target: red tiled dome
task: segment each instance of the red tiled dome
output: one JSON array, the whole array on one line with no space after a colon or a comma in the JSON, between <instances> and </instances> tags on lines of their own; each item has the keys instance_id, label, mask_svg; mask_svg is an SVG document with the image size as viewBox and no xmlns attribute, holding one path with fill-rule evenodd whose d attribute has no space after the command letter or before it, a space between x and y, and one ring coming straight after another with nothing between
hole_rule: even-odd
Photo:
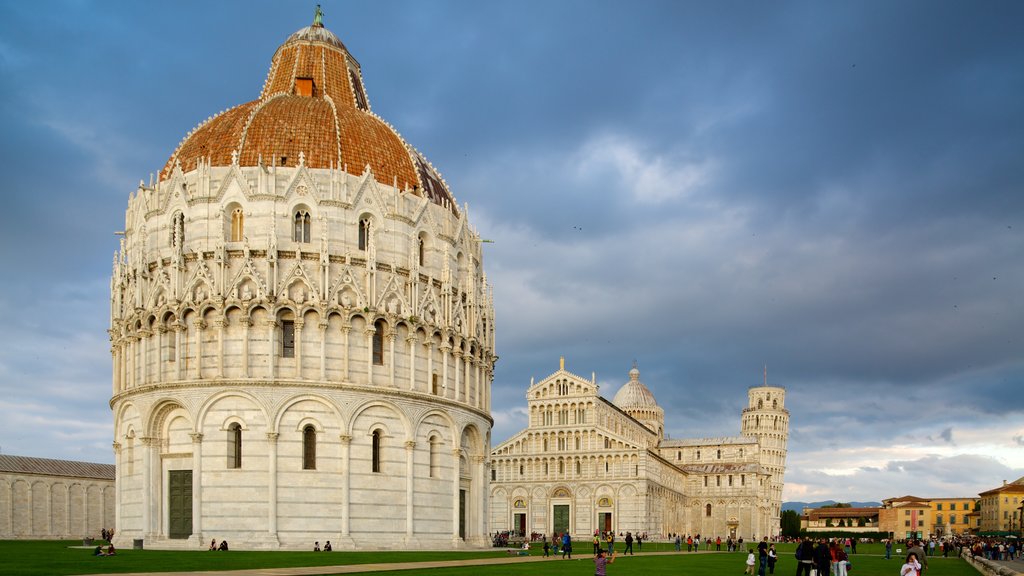
<instances>
[{"instance_id":1,"label":"red tiled dome","mask_svg":"<svg viewBox=\"0 0 1024 576\"><path fill-rule=\"evenodd\" d=\"M372 112L363 86L360 66L337 37L321 25L314 24L291 35L275 53L260 99L237 106L221 113L197 127L186 137L170 157L161 173L161 180L169 177L177 162L185 172L195 169L201 158L213 166L229 166L236 151L239 166L297 166L302 152L306 166L313 168L339 168L360 176L368 165L379 183L414 189L415 193L426 196L436 203L456 210L455 202L442 179L422 155L405 142L397 132Z\"/></svg>"}]
</instances>

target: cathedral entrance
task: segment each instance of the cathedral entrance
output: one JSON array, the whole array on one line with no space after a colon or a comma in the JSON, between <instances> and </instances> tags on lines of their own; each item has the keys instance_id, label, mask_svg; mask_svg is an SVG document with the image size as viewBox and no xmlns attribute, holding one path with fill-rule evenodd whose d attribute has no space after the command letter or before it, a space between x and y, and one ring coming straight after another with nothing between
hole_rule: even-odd
<instances>
[{"instance_id":1,"label":"cathedral entrance","mask_svg":"<svg viewBox=\"0 0 1024 576\"><path fill-rule=\"evenodd\" d=\"M598 514L598 526L600 531L605 532L612 532L612 513L608 512L603 512Z\"/></svg>"},{"instance_id":2,"label":"cathedral entrance","mask_svg":"<svg viewBox=\"0 0 1024 576\"><path fill-rule=\"evenodd\" d=\"M553 527L553 534L567 533L570 531L569 518L570 505L555 505L552 507Z\"/></svg>"},{"instance_id":3,"label":"cathedral entrance","mask_svg":"<svg viewBox=\"0 0 1024 576\"><path fill-rule=\"evenodd\" d=\"M170 470L168 481L168 503L169 537L173 539L185 539L192 535L192 470Z\"/></svg>"},{"instance_id":4,"label":"cathedral entrance","mask_svg":"<svg viewBox=\"0 0 1024 576\"><path fill-rule=\"evenodd\" d=\"M526 513L514 513L514 519L513 524L516 535L521 536L525 536L526 530Z\"/></svg>"}]
</instances>

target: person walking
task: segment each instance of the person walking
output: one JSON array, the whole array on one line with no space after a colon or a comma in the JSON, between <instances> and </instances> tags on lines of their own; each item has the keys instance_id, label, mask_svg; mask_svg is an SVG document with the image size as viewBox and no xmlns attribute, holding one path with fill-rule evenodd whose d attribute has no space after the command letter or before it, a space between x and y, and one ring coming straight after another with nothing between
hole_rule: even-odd
<instances>
[{"instance_id":1,"label":"person walking","mask_svg":"<svg viewBox=\"0 0 1024 576\"><path fill-rule=\"evenodd\" d=\"M562 558L565 559L568 555L568 559L571 559L572 547L570 534L567 532L562 534Z\"/></svg>"},{"instance_id":2,"label":"person walking","mask_svg":"<svg viewBox=\"0 0 1024 576\"><path fill-rule=\"evenodd\" d=\"M758 554L758 576L765 576L767 567L768 557L768 539L766 535L757 546Z\"/></svg>"},{"instance_id":3,"label":"person walking","mask_svg":"<svg viewBox=\"0 0 1024 576\"><path fill-rule=\"evenodd\" d=\"M615 558L614 552L610 556L606 556L604 551L598 548L598 552L594 559L595 569L595 576L607 576L606 569L607 565L613 563Z\"/></svg>"},{"instance_id":4,"label":"person walking","mask_svg":"<svg viewBox=\"0 0 1024 576\"><path fill-rule=\"evenodd\" d=\"M627 531L625 538L625 543L626 545L624 551L624 555L628 553L629 555L633 555L633 550L632 548L634 539L631 532Z\"/></svg>"}]
</instances>

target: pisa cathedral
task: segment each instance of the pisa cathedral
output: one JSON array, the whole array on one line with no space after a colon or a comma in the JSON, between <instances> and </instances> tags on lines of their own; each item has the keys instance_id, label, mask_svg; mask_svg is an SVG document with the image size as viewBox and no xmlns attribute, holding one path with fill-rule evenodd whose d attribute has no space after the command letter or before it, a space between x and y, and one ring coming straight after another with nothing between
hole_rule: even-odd
<instances>
[{"instance_id":1,"label":"pisa cathedral","mask_svg":"<svg viewBox=\"0 0 1024 576\"><path fill-rule=\"evenodd\" d=\"M741 434L734 437L678 439L665 438L664 411L640 379L636 366L611 402L601 396L594 375L589 380L566 370L563 358L557 371L527 388L528 427L498 445L491 453L490 524L492 531L508 531L523 535L567 532L585 539L599 531L646 533L651 536L673 533L753 539L779 534L789 417L783 388L766 385L751 387L741 417Z\"/></svg>"},{"instance_id":2,"label":"pisa cathedral","mask_svg":"<svg viewBox=\"0 0 1024 576\"><path fill-rule=\"evenodd\" d=\"M481 240L436 169L390 125L373 113L359 63L335 34L324 28L319 10L313 24L292 34L273 54L260 97L204 120L180 142L155 180L130 194L121 244L114 260L110 294L116 481L116 545L125 546L139 539L156 548L195 548L215 537L249 549L308 548L314 540L330 540L336 548L453 548L486 544L488 495L486 466L490 443L490 393L494 364L494 309L482 262Z\"/></svg>"}]
</instances>

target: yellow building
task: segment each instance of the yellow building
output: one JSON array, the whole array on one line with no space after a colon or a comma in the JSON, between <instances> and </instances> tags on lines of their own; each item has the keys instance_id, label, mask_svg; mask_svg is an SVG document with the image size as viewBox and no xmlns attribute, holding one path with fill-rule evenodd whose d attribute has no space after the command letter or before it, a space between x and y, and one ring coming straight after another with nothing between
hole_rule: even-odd
<instances>
[{"instance_id":1,"label":"yellow building","mask_svg":"<svg viewBox=\"0 0 1024 576\"><path fill-rule=\"evenodd\" d=\"M976 530L976 525L971 524L972 519L977 517L971 513L975 510L979 498L934 498L929 500L931 513L929 517L931 521L929 532L936 537L941 537L967 534L971 533L972 529Z\"/></svg>"},{"instance_id":2,"label":"yellow building","mask_svg":"<svg viewBox=\"0 0 1024 576\"><path fill-rule=\"evenodd\" d=\"M992 532L1018 532L1024 529L1022 522L1022 514L1024 503L1024 477L1010 483L1003 481L1003 486L980 493L980 510L981 518L980 529L981 533Z\"/></svg>"}]
</instances>

